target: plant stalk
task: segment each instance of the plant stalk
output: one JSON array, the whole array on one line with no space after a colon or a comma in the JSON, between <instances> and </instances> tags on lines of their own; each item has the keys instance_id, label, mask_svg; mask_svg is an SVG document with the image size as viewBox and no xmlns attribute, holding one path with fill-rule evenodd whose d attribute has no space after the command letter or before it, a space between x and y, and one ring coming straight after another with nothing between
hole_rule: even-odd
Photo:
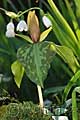
<instances>
[{"instance_id":1,"label":"plant stalk","mask_svg":"<svg viewBox=\"0 0 80 120\"><path fill-rule=\"evenodd\" d=\"M40 86L38 84L37 86L39 99L40 107L43 109L44 104L43 101L42 91Z\"/></svg>"},{"instance_id":2,"label":"plant stalk","mask_svg":"<svg viewBox=\"0 0 80 120\"><path fill-rule=\"evenodd\" d=\"M78 120L78 119L77 106L76 97L76 93L75 88L72 93L72 116L73 120Z\"/></svg>"}]
</instances>

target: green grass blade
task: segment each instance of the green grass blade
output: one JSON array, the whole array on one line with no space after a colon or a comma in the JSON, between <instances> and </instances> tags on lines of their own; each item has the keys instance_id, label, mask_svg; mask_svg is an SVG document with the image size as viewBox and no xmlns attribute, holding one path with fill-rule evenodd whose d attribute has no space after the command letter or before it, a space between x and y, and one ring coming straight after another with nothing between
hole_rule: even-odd
<instances>
[{"instance_id":1,"label":"green grass blade","mask_svg":"<svg viewBox=\"0 0 80 120\"><path fill-rule=\"evenodd\" d=\"M71 79L64 90L63 99L63 101L66 101L68 95L72 87L80 77L80 71L79 69Z\"/></svg>"},{"instance_id":2,"label":"green grass blade","mask_svg":"<svg viewBox=\"0 0 80 120\"><path fill-rule=\"evenodd\" d=\"M21 10L27 9L26 8L21 0L18 0L19 5L21 6Z\"/></svg>"},{"instance_id":3,"label":"green grass blade","mask_svg":"<svg viewBox=\"0 0 80 120\"><path fill-rule=\"evenodd\" d=\"M15 6L11 0L7 0L7 1L15 12L18 12L17 8Z\"/></svg>"},{"instance_id":4,"label":"green grass blade","mask_svg":"<svg viewBox=\"0 0 80 120\"><path fill-rule=\"evenodd\" d=\"M74 1L76 8L76 14L77 18L80 18L80 0L74 0Z\"/></svg>"},{"instance_id":5,"label":"green grass blade","mask_svg":"<svg viewBox=\"0 0 80 120\"><path fill-rule=\"evenodd\" d=\"M80 52L77 51L79 51L78 48L77 44L74 43L73 39L70 38L67 34L66 32L65 34L65 32L58 24L53 17L49 14L47 15L52 22L52 27L55 34L57 38L61 45L64 45L72 49L76 56L79 56ZM77 46L77 47L76 48L76 46Z\"/></svg>"},{"instance_id":6,"label":"green grass blade","mask_svg":"<svg viewBox=\"0 0 80 120\"><path fill-rule=\"evenodd\" d=\"M66 9L65 4L63 0L59 0L59 4L62 14L67 21L70 21L69 13L67 11L67 7Z\"/></svg>"},{"instance_id":7,"label":"green grass blade","mask_svg":"<svg viewBox=\"0 0 80 120\"><path fill-rule=\"evenodd\" d=\"M79 30L80 32L79 27L76 16L75 15L72 8L71 7L70 2L69 4L68 0L65 0L66 5L68 10L68 12L71 18L73 25L75 31L79 41L80 41L80 33Z\"/></svg>"},{"instance_id":8,"label":"green grass blade","mask_svg":"<svg viewBox=\"0 0 80 120\"><path fill-rule=\"evenodd\" d=\"M76 42L78 42L76 37L74 33L67 22L61 14L56 6L52 0L48 0L48 2L51 7L53 12L56 16L56 17L59 21L62 26L67 34L68 35L73 39L76 44L79 44Z\"/></svg>"}]
</instances>

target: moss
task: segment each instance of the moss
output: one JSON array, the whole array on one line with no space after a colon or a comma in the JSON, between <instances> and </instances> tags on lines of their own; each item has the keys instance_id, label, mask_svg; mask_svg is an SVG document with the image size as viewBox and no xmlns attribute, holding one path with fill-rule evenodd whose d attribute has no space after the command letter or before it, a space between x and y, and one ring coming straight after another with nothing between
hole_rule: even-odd
<instances>
[{"instance_id":1,"label":"moss","mask_svg":"<svg viewBox=\"0 0 80 120\"><path fill-rule=\"evenodd\" d=\"M6 111L6 105L4 105L0 107L0 117L2 117Z\"/></svg>"},{"instance_id":2,"label":"moss","mask_svg":"<svg viewBox=\"0 0 80 120\"><path fill-rule=\"evenodd\" d=\"M4 114L0 119L1 120L52 120L52 118L50 116L46 115L43 114L42 111L39 106L34 104L31 102L26 102L22 103L18 103L20 104L16 103L9 103L11 104L7 105L6 110Z\"/></svg>"}]
</instances>

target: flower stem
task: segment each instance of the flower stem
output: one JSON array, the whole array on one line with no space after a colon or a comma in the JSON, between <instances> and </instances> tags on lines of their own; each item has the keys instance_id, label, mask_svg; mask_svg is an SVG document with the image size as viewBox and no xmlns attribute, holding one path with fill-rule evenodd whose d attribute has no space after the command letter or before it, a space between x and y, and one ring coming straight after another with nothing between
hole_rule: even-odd
<instances>
[{"instance_id":1,"label":"flower stem","mask_svg":"<svg viewBox=\"0 0 80 120\"><path fill-rule=\"evenodd\" d=\"M43 100L42 91L40 86L38 84L37 86L39 98L40 106L42 109L44 105Z\"/></svg>"},{"instance_id":2,"label":"flower stem","mask_svg":"<svg viewBox=\"0 0 80 120\"><path fill-rule=\"evenodd\" d=\"M13 18L18 18L22 16L24 14L32 10L40 10L41 15L43 16L44 15L44 11L40 8L38 7L33 7L31 8L26 10L22 12L23 11L20 11L16 14L17 13L13 13L17 15L16 16L16 17ZM8 11L2 8L0 8L0 10L5 11L3 12L7 13L11 11ZM9 17L11 17L10 15Z\"/></svg>"},{"instance_id":3,"label":"flower stem","mask_svg":"<svg viewBox=\"0 0 80 120\"><path fill-rule=\"evenodd\" d=\"M2 8L0 8L0 10L5 12L6 10Z\"/></svg>"},{"instance_id":4,"label":"flower stem","mask_svg":"<svg viewBox=\"0 0 80 120\"><path fill-rule=\"evenodd\" d=\"M42 9L38 7L34 7L29 9L28 9L19 14L18 17L19 17L28 12L32 10L36 10L34 9L40 10L41 14L44 15L44 13Z\"/></svg>"}]
</instances>

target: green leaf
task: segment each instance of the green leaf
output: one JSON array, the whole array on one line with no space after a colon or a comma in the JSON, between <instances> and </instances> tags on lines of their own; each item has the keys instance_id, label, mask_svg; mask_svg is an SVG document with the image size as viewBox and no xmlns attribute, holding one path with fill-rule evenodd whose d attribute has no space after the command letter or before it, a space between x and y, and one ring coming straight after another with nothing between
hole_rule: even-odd
<instances>
[{"instance_id":1,"label":"green leaf","mask_svg":"<svg viewBox=\"0 0 80 120\"><path fill-rule=\"evenodd\" d=\"M65 88L63 96L63 101L66 101L68 95L72 87L77 81L80 77L80 71L79 69L71 79Z\"/></svg>"},{"instance_id":2,"label":"green leaf","mask_svg":"<svg viewBox=\"0 0 80 120\"><path fill-rule=\"evenodd\" d=\"M61 92L65 87L66 86L57 86L59 87L54 87L46 89L44 92L44 96L48 96L48 94L53 94Z\"/></svg>"},{"instance_id":3,"label":"green leaf","mask_svg":"<svg viewBox=\"0 0 80 120\"><path fill-rule=\"evenodd\" d=\"M42 88L43 86L43 81L46 79L48 71L50 67L50 64L52 60L54 53L53 54L52 50L50 50L49 42L44 41L46 42L41 42L34 44L27 44L18 49L17 56L18 60L21 62L24 67L26 71L26 75L28 76L30 80L36 84L41 86Z\"/></svg>"},{"instance_id":4,"label":"green leaf","mask_svg":"<svg viewBox=\"0 0 80 120\"><path fill-rule=\"evenodd\" d=\"M31 38L25 35L20 34L16 34L16 36L17 36L24 39L25 40L30 43L32 43L34 42L30 39Z\"/></svg>"},{"instance_id":5,"label":"green leaf","mask_svg":"<svg viewBox=\"0 0 80 120\"><path fill-rule=\"evenodd\" d=\"M72 37L68 35L67 31L63 30L65 29L61 27L63 26L59 26L62 24L57 23L55 19L54 20L54 16L53 18L50 14L47 14L47 15L52 22L52 26L54 33L56 36L60 44L68 47L71 48L75 55L78 56L80 54L79 49L79 43L72 38L70 38ZM77 46L77 47L76 48L76 46Z\"/></svg>"},{"instance_id":6,"label":"green leaf","mask_svg":"<svg viewBox=\"0 0 80 120\"><path fill-rule=\"evenodd\" d=\"M53 51L54 51L63 59L65 63L67 63L74 73L78 70L80 66L78 62L71 49L65 46L60 46L53 43L51 45L51 49L53 49Z\"/></svg>"},{"instance_id":7,"label":"green leaf","mask_svg":"<svg viewBox=\"0 0 80 120\"><path fill-rule=\"evenodd\" d=\"M43 32L41 33L39 41L41 42L41 41L45 40L45 39L48 35L52 29L52 27L49 28Z\"/></svg>"},{"instance_id":8,"label":"green leaf","mask_svg":"<svg viewBox=\"0 0 80 120\"><path fill-rule=\"evenodd\" d=\"M24 73L24 68L18 60L17 60L11 65L11 69L14 76L15 81L18 87L20 88L21 83Z\"/></svg>"},{"instance_id":9,"label":"green leaf","mask_svg":"<svg viewBox=\"0 0 80 120\"><path fill-rule=\"evenodd\" d=\"M71 6L71 5L68 0L65 0L66 5L68 10L68 12L72 21L75 32L79 41L80 41L80 36L79 32L76 31L79 31L79 27L76 16L75 15Z\"/></svg>"},{"instance_id":10,"label":"green leaf","mask_svg":"<svg viewBox=\"0 0 80 120\"><path fill-rule=\"evenodd\" d=\"M67 34L68 35L70 36L75 43L77 43L77 39L74 33L71 28L67 22L58 9L55 4L53 0L48 0L48 2L52 10L52 12L56 18L59 24L60 24Z\"/></svg>"},{"instance_id":11,"label":"green leaf","mask_svg":"<svg viewBox=\"0 0 80 120\"><path fill-rule=\"evenodd\" d=\"M56 44L56 51L63 59L67 64L68 62L69 67L71 68L74 73L78 70L79 66L80 67L78 62L71 49L65 46L57 46Z\"/></svg>"}]
</instances>

